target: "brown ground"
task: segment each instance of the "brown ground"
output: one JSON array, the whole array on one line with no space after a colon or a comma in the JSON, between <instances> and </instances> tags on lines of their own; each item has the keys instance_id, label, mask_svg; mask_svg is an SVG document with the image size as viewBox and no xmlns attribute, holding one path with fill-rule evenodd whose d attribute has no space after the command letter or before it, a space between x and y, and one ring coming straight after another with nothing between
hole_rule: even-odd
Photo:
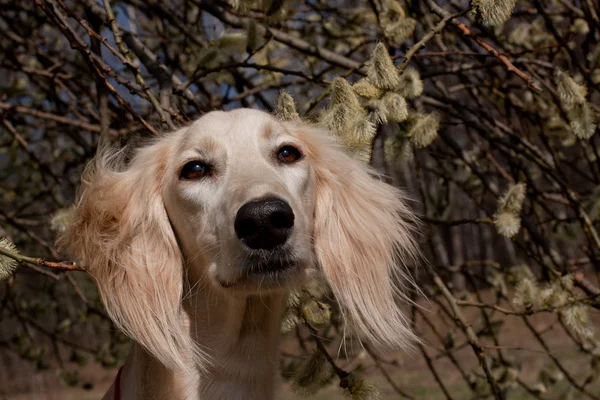
<instances>
[{"instance_id":1,"label":"brown ground","mask_svg":"<svg viewBox=\"0 0 600 400\"><path fill-rule=\"evenodd\" d=\"M80 372L84 381L89 380L96 382L92 390L75 389L56 389L56 379L51 371L39 374L32 371L24 371L30 382L34 382L35 392L7 395L3 398L0 388L0 400L76 400L99 399L111 383L115 374L114 370L104 370L93 366L89 366ZM550 360L540 345L519 317L502 317L498 314L494 319L501 319L505 322L501 330L500 343L506 354L522 365L520 379L531 385L537 383L539 371ZM395 360L399 363L397 367L386 367L398 387L420 400L436 400L445 398L435 381L422 355L418 353L411 355L398 353L384 356L387 361ZM590 361L567 336L561 326L556 323L556 316L545 312L529 319L538 331L548 330L542 336L555 355L566 367L568 371L580 384L590 372ZM453 398L459 400L472 398L472 393L463 380L461 375L447 358L434 360L434 365ZM372 361L365 358L362 362L364 369L364 374L379 390L385 399L398 399L398 396L375 367ZM481 371L472 349L466 347L454 352L456 358L466 371ZM563 380L550 388L543 399L563 399L568 384ZM314 399L319 400L344 398L337 385L333 384L317 394ZM429 309L430 319L434 320L440 331L446 333L452 321L436 317L434 303L430 303L424 306ZM432 344L427 347L428 354L434 359L439 344L428 328L423 333L424 339ZM477 309L467 309L464 313L474 328L481 327L480 314ZM517 388L510 393L509 400L534 399L521 388ZM281 399L290 400L300 398L290 392L289 385L285 385ZM592 316L596 328L600 327L600 312L595 312ZM600 393L600 382L587 387L593 393ZM582 399L587 397L575 391L570 399ZM456 344L464 343L464 338L457 334ZM485 343L492 343L487 339Z\"/></svg>"}]
</instances>

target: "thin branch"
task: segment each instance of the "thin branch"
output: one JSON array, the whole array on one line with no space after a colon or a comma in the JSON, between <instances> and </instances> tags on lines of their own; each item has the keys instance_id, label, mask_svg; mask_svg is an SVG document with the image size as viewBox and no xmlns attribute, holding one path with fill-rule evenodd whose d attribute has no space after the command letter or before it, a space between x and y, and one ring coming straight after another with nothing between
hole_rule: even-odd
<instances>
[{"instance_id":1,"label":"thin branch","mask_svg":"<svg viewBox=\"0 0 600 400\"><path fill-rule=\"evenodd\" d=\"M60 270L77 271L86 271L83 267L78 266L73 263L67 262L59 262L47 261L42 258L29 257L15 252L12 252L4 248L0 247L0 255L2 255L13 259L21 263L28 263L33 265L46 267Z\"/></svg>"},{"instance_id":2,"label":"thin branch","mask_svg":"<svg viewBox=\"0 0 600 400\"><path fill-rule=\"evenodd\" d=\"M121 79L113 70L94 54L90 50L84 40L78 36L71 27L67 23L64 15L59 11L51 0L35 0L35 3L43 9L54 23L69 41L72 47L78 50L83 56L97 76L101 79L104 85L108 90L116 99L120 106L124 108L132 115L142 123L147 130L158 137L158 132L143 118L136 112L133 109L129 103L122 99L115 88L108 80L104 73L106 73L113 77L120 83L127 87L134 92L138 90L128 82Z\"/></svg>"},{"instance_id":3,"label":"thin branch","mask_svg":"<svg viewBox=\"0 0 600 400\"><path fill-rule=\"evenodd\" d=\"M441 21L428 33L422 37L420 41L416 43L407 51L401 64L399 64L397 68L400 74L402 73L418 50L425 46L435 35L441 33L450 21L467 13L470 10L466 10L459 13L453 14L449 14L443 17Z\"/></svg>"},{"instance_id":4,"label":"thin branch","mask_svg":"<svg viewBox=\"0 0 600 400\"><path fill-rule=\"evenodd\" d=\"M139 84L158 114L162 124L171 129L176 129L169 115L164 112L161 104L152 92L152 91L143 78L139 67L132 66L131 61L129 58L129 51L122 39L121 33L111 6L109 0L103 0L104 6L107 16L107 21L113 34L113 37L117 46L124 57L131 62L126 64L133 74L137 83Z\"/></svg>"},{"instance_id":5,"label":"thin branch","mask_svg":"<svg viewBox=\"0 0 600 400\"><path fill-rule=\"evenodd\" d=\"M0 110L6 110L10 112L15 112L54 122L65 125L68 125L78 129L87 130L87 131L100 133L102 129L100 125L92 124L86 121L82 121L42 111L36 110L26 106L16 105L14 106L5 102L0 102ZM121 132L114 130L110 130L111 134L117 135Z\"/></svg>"},{"instance_id":6,"label":"thin branch","mask_svg":"<svg viewBox=\"0 0 600 400\"><path fill-rule=\"evenodd\" d=\"M463 315L459 307L457 301L438 275L436 273L433 278L435 285L439 288L449 304L454 314L455 320L467 336L469 342L486 376L494 396L498 400L504 400L504 395L499 386L488 365L484 356L484 347L479 340L472 328Z\"/></svg>"},{"instance_id":7,"label":"thin branch","mask_svg":"<svg viewBox=\"0 0 600 400\"><path fill-rule=\"evenodd\" d=\"M512 63L507 57L499 52L479 37L474 34L466 25L458 21L451 20L451 23L457 27L465 37L469 37L476 41L479 45L500 61L505 66L508 71L516 75L527 83L527 85L538 92L542 92L542 88L535 82L533 78L516 67ZM432 0L427 0L428 5L430 6L435 13L445 18L451 16L451 14L438 5Z\"/></svg>"},{"instance_id":8,"label":"thin branch","mask_svg":"<svg viewBox=\"0 0 600 400\"><path fill-rule=\"evenodd\" d=\"M317 57L337 66L350 69L356 69L360 68L362 64L349 58L340 55L332 51L317 46L291 35L276 29L257 23L257 28L260 35L266 38L273 37L278 41L290 47L309 55ZM234 27L242 29L248 25L248 20L233 15L208 2L193 1L200 7L223 22Z\"/></svg>"}]
</instances>

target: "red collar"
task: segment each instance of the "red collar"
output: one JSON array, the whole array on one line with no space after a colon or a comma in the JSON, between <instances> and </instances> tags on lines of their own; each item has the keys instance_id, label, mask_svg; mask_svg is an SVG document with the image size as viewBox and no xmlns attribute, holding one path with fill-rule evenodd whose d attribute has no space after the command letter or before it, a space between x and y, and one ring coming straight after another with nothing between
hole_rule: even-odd
<instances>
[{"instance_id":1,"label":"red collar","mask_svg":"<svg viewBox=\"0 0 600 400\"><path fill-rule=\"evenodd\" d=\"M114 400L121 400L120 389L120 380L123 367L124 366L121 366L118 371L115 379L114 390Z\"/></svg>"}]
</instances>

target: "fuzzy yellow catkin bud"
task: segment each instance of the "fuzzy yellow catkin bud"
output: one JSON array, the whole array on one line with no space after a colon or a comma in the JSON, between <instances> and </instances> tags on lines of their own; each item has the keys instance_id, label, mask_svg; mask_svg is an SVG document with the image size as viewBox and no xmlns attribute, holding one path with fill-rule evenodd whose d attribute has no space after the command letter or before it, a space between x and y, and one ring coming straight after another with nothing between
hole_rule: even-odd
<instances>
[{"instance_id":1,"label":"fuzzy yellow catkin bud","mask_svg":"<svg viewBox=\"0 0 600 400\"><path fill-rule=\"evenodd\" d=\"M487 278L487 282L499 293L504 297L507 297L508 291L504 275L500 273L495 270L490 270L489 274Z\"/></svg>"},{"instance_id":2,"label":"fuzzy yellow catkin bud","mask_svg":"<svg viewBox=\"0 0 600 400\"><path fill-rule=\"evenodd\" d=\"M282 316L282 321L280 330L281 334L286 334L290 332L301 322L299 318L295 314L291 313L284 313L283 318Z\"/></svg>"},{"instance_id":3,"label":"fuzzy yellow catkin bud","mask_svg":"<svg viewBox=\"0 0 600 400\"><path fill-rule=\"evenodd\" d=\"M419 73L415 68L409 67L403 71L403 72L400 76L400 81L398 87L398 93L406 98L411 99L418 97L423 93L424 86Z\"/></svg>"},{"instance_id":4,"label":"fuzzy yellow catkin bud","mask_svg":"<svg viewBox=\"0 0 600 400\"><path fill-rule=\"evenodd\" d=\"M509 19L516 4L516 0L473 0L472 5L475 9L480 21L484 25L497 27L501 26Z\"/></svg>"},{"instance_id":5,"label":"fuzzy yellow catkin bud","mask_svg":"<svg viewBox=\"0 0 600 400\"><path fill-rule=\"evenodd\" d=\"M397 122L401 122L405 121L408 117L408 107L405 99L401 96L399 94L390 92L385 95L382 99L386 107L387 113L386 118L390 121Z\"/></svg>"},{"instance_id":6,"label":"fuzzy yellow catkin bud","mask_svg":"<svg viewBox=\"0 0 600 400\"><path fill-rule=\"evenodd\" d=\"M402 166L411 161L413 157L413 149L411 144L409 140L404 137L398 136L386 139L384 143L384 154L386 162L391 165L398 166Z\"/></svg>"},{"instance_id":7,"label":"fuzzy yellow catkin bud","mask_svg":"<svg viewBox=\"0 0 600 400\"><path fill-rule=\"evenodd\" d=\"M74 209L72 208L66 208L64 209L60 209L56 211L52 217L51 222L51 229L57 232L64 232L72 222Z\"/></svg>"},{"instance_id":8,"label":"fuzzy yellow catkin bud","mask_svg":"<svg viewBox=\"0 0 600 400\"><path fill-rule=\"evenodd\" d=\"M282 317L281 330L282 335L290 331L300 322L300 318L298 314L298 308L300 304L300 296L298 292L292 291L288 296L285 310Z\"/></svg>"},{"instance_id":9,"label":"fuzzy yellow catkin bud","mask_svg":"<svg viewBox=\"0 0 600 400\"><path fill-rule=\"evenodd\" d=\"M563 306L567 302L569 297L569 293L565 289L559 280L556 280L546 287L546 288L539 292L538 303L542 306L546 308L555 308Z\"/></svg>"},{"instance_id":10,"label":"fuzzy yellow catkin bud","mask_svg":"<svg viewBox=\"0 0 600 400\"><path fill-rule=\"evenodd\" d=\"M573 276L572 274L568 274L566 275L565 275L560 278L560 282L561 286L567 290L572 290L574 287L574 283Z\"/></svg>"},{"instance_id":11,"label":"fuzzy yellow catkin bud","mask_svg":"<svg viewBox=\"0 0 600 400\"><path fill-rule=\"evenodd\" d=\"M594 335L593 325L592 324L587 310L587 306L583 304L575 304L565 309L562 313L566 326L574 333L582 339L592 340Z\"/></svg>"},{"instance_id":12,"label":"fuzzy yellow catkin bud","mask_svg":"<svg viewBox=\"0 0 600 400\"><path fill-rule=\"evenodd\" d=\"M276 110L276 114L281 120L287 121L298 120L299 116L296 110L295 104L293 98L289 93L283 91L279 93Z\"/></svg>"},{"instance_id":13,"label":"fuzzy yellow catkin bud","mask_svg":"<svg viewBox=\"0 0 600 400\"><path fill-rule=\"evenodd\" d=\"M362 378L355 374L351 373L340 383L340 386L344 387L344 394L346 398L353 400L376 400L381 398L380 394L372 385Z\"/></svg>"},{"instance_id":14,"label":"fuzzy yellow catkin bud","mask_svg":"<svg viewBox=\"0 0 600 400\"><path fill-rule=\"evenodd\" d=\"M331 365L328 362L325 356L321 351L317 349L313 353L309 358L303 361L301 365L299 365L294 376L294 380L292 384L292 390L296 393L305 396L310 396L314 394L331 380L333 374Z\"/></svg>"},{"instance_id":15,"label":"fuzzy yellow catkin bud","mask_svg":"<svg viewBox=\"0 0 600 400\"><path fill-rule=\"evenodd\" d=\"M331 106L322 114L320 120L322 124L342 139L343 143L351 150L360 149L364 146L369 145L375 133L375 126L366 118L366 114L362 107L357 109L349 108L341 104Z\"/></svg>"},{"instance_id":16,"label":"fuzzy yellow catkin bud","mask_svg":"<svg viewBox=\"0 0 600 400\"><path fill-rule=\"evenodd\" d=\"M518 184L511 185L503 196L499 199L499 207L501 211L505 212L509 212L517 215L521 212L526 195L526 183L516 183Z\"/></svg>"},{"instance_id":17,"label":"fuzzy yellow catkin bud","mask_svg":"<svg viewBox=\"0 0 600 400\"><path fill-rule=\"evenodd\" d=\"M395 0L385 0L387 1L383 1L383 3L385 14L384 14L386 18L401 18L406 16L406 14L404 10L399 2Z\"/></svg>"},{"instance_id":18,"label":"fuzzy yellow catkin bud","mask_svg":"<svg viewBox=\"0 0 600 400\"><path fill-rule=\"evenodd\" d=\"M436 139L439 127L439 122L438 117L432 113L430 114L422 115L418 115L412 125L408 133L408 136L413 144L417 148L424 148L430 145Z\"/></svg>"},{"instance_id":19,"label":"fuzzy yellow catkin bud","mask_svg":"<svg viewBox=\"0 0 600 400\"><path fill-rule=\"evenodd\" d=\"M413 35L417 22L415 19L407 17L401 17L395 21L387 20L382 20L383 26L383 33L388 40L394 45L399 46L401 45L408 39Z\"/></svg>"},{"instance_id":20,"label":"fuzzy yellow catkin bud","mask_svg":"<svg viewBox=\"0 0 600 400\"><path fill-rule=\"evenodd\" d=\"M338 136L343 137L343 133L345 129L349 124L349 120L353 118L351 111L346 107L340 104L333 104L328 108L321 114L319 119L321 124L331 131L333 133Z\"/></svg>"},{"instance_id":21,"label":"fuzzy yellow catkin bud","mask_svg":"<svg viewBox=\"0 0 600 400\"><path fill-rule=\"evenodd\" d=\"M302 315L308 322L313 323L319 325L326 323L330 320L331 314L330 305L317 301L311 299L305 301L301 304L300 308Z\"/></svg>"},{"instance_id":22,"label":"fuzzy yellow catkin bud","mask_svg":"<svg viewBox=\"0 0 600 400\"><path fill-rule=\"evenodd\" d=\"M288 307L296 307L300 304L301 298L300 294L296 291L293 291L289 293L286 303Z\"/></svg>"},{"instance_id":23,"label":"fuzzy yellow catkin bud","mask_svg":"<svg viewBox=\"0 0 600 400\"><path fill-rule=\"evenodd\" d=\"M353 87L354 91L359 95L370 99L382 97L383 91L372 84L365 78L363 78L354 84Z\"/></svg>"},{"instance_id":24,"label":"fuzzy yellow catkin bud","mask_svg":"<svg viewBox=\"0 0 600 400\"><path fill-rule=\"evenodd\" d=\"M383 90L391 90L397 87L399 83L399 75L387 50L385 45L382 43L377 43L370 59L367 64L367 80L375 86Z\"/></svg>"},{"instance_id":25,"label":"fuzzy yellow catkin bud","mask_svg":"<svg viewBox=\"0 0 600 400\"><path fill-rule=\"evenodd\" d=\"M355 159L367 163L370 161L372 152L372 142L376 133L376 129L375 125L365 118L359 118L354 120L349 132L352 132L344 136L344 143Z\"/></svg>"},{"instance_id":26,"label":"fuzzy yellow catkin bud","mask_svg":"<svg viewBox=\"0 0 600 400\"><path fill-rule=\"evenodd\" d=\"M526 194L526 186L523 182L510 186L506 193L499 199L499 209L494 218L494 223L498 232L505 237L510 238L516 235L520 229L521 223L520 214Z\"/></svg>"},{"instance_id":27,"label":"fuzzy yellow catkin bud","mask_svg":"<svg viewBox=\"0 0 600 400\"><path fill-rule=\"evenodd\" d=\"M355 120L354 119L352 129L355 133L356 137L356 143L362 146L365 145L370 146L375 136L376 132L376 128L374 124L364 118L359 118Z\"/></svg>"},{"instance_id":28,"label":"fuzzy yellow catkin bud","mask_svg":"<svg viewBox=\"0 0 600 400\"><path fill-rule=\"evenodd\" d=\"M345 79L338 77L332 82L331 99L331 105L320 117L320 123L326 127L342 139L343 144L352 152L356 159L363 161L369 161L371 152L371 143L376 131L376 126L367 118L367 114L361 105L358 97L351 86Z\"/></svg>"},{"instance_id":29,"label":"fuzzy yellow catkin bud","mask_svg":"<svg viewBox=\"0 0 600 400\"><path fill-rule=\"evenodd\" d=\"M576 18L573 23L569 28L569 31L579 34L584 35L588 34L590 30L589 26L586 20L582 18Z\"/></svg>"},{"instance_id":30,"label":"fuzzy yellow catkin bud","mask_svg":"<svg viewBox=\"0 0 600 400\"><path fill-rule=\"evenodd\" d=\"M351 110L362 110L359 99L353 90L351 85L343 78L339 77L336 77L333 82L331 88L331 102L333 106L338 105L342 105Z\"/></svg>"},{"instance_id":31,"label":"fuzzy yellow catkin bud","mask_svg":"<svg viewBox=\"0 0 600 400\"><path fill-rule=\"evenodd\" d=\"M538 292L537 288L534 282L529 279L525 278L520 282L517 285L513 299L513 304L518 307L524 307L529 308L534 306L537 298Z\"/></svg>"},{"instance_id":32,"label":"fuzzy yellow catkin bud","mask_svg":"<svg viewBox=\"0 0 600 400\"><path fill-rule=\"evenodd\" d=\"M494 223L498 233L507 238L510 238L514 236L519 232L521 224L521 220L519 216L513 213L509 212L499 212L494 217Z\"/></svg>"},{"instance_id":33,"label":"fuzzy yellow catkin bud","mask_svg":"<svg viewBox=\"0 0 600 400\"><path fill-rule=\"evenodd\" d=\"M8 279L14 272L18 266L18 262L12 258L4 255L0 254L0 280ZM8 252L18 254L18 251L16 247L11 241L6 238L2 238L0 241L0 248Z\"/></svg>"},{"instance_id":34,"label":"fuzzy yellow catkin bud","mask_svg":"<svg viewBox=\"0 0 600 400\"><path fill-rule=\"evenodd\" d=\"M569 124L574 135L580 139L587 140L593 136L597 128L594 112L587 102L581 105L577 104L570 110L569 115L570 120Z\"/></svg>"},{"instance_id":35,"label":"fuzzy yellow catkin bud","mask_svg":"<svg viewBox=\"0 0 600 400\"><path fill-rule=\"evenodd\" d=\"M582 105L586 103L587 89L585 85L580 85L567 73L557 68L554 73L554 78L559 99L562 105L566 110L570 110L577 105Z\"/></svg>"},{"instance_id":36,"label":"fuzzy yellow catkin bud","mask_svg":"<svg viewBox=\"0 0 600 400\"><path fill-rule=\"evenodd\" d=\"M280 332L283 334L285 334L293 330L301 321L299 317L295 308L287 308L284 312L282 316Z\"/></svg>"},{"instance_id":37,"label":"fuzzy yellow catkin bud","mask_svg":"<svg viewBox=\"0 0 600 400\"><path fill-rule=\"evenodd\" d=\"M378 125L384 124L388 121L387 117L388 113L387 104L382 100L371 100L366 103L366 107L368 114L369 120L375 124Z\"/></svg>"}]
</instances>

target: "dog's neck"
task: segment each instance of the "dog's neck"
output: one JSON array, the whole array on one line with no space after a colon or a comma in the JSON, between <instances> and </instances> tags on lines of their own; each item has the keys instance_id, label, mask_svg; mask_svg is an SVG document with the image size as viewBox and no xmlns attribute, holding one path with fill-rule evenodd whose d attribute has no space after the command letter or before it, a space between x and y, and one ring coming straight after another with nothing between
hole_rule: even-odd
<instances>
[{"instance_id":1,"label":"dog's neck","mask_svg":"<svg viewBox=\"0 0 600 400\"><path fill-rule=\"evenodd\" d=\"M122 391L124 398L185 399L213 400L211 399L234 400L273 399L278 375L278 352L280 332L280 321L285 301L285 295L251 296L223 295L205 287L183 301L186 321L193 339L210 358L210 364L204 374L200 373L195 377L189 377L168 371L156 360L136 344L125 365L123 376ZM129 390L135 390L135 395L126 396Z\"/></svg>"},{"instance_id":2,"label":"dog's neck","mask_svg":"<svg viewBox=\"0 0 600 400\"><path fill-rule=\"evenodd\" d=\"M200 379L200 399L273 399L275 383L278 372L278 352L280 332L280 321L285 299L283 295L242 297L222 296L218 300L212 295L204 293L204 303L199 303L200 299L190 301L189 315L191 332L194 338L208 353L212 360L208 373L208 378ZM221 304L214 304L217 300Z\"/></svg>"}]
</instances>

